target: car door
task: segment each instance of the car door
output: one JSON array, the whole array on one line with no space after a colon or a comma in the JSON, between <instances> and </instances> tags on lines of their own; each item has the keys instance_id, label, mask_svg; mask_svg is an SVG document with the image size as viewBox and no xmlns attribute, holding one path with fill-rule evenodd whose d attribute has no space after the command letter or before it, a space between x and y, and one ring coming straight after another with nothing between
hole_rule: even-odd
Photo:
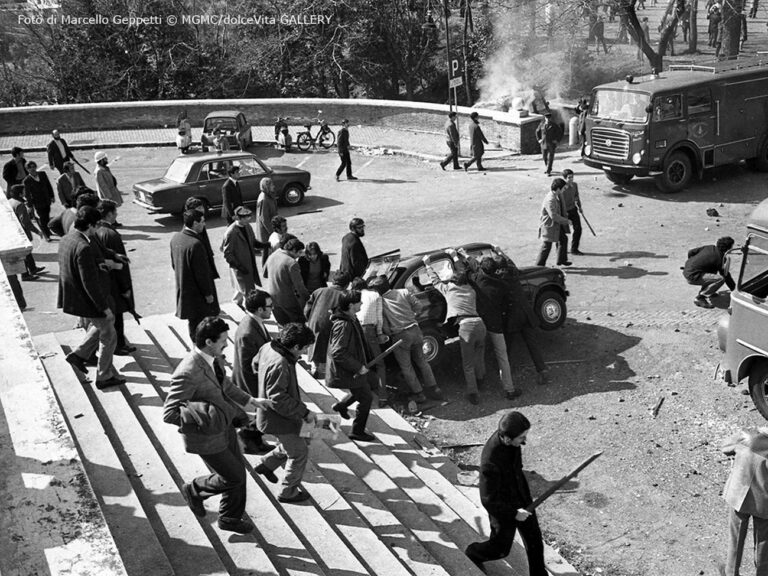
<instances>
[{"instance_id":1,"label":"car door","mask_svg":"<svg viewBox=\"0 0 768 576\"><path fill-rule=\"evenodd\" d=\"M444 322L447 308L444 296L433 286L432 280L426 271L426 267L422 264L405 279L404 287L410 290L419 302L420 306L417 312L417 320L421 323L430 320L440 323ZM448 279L454 272L453 261L446 256L433 260L430 264L441 279Z\"/></svg>"},{"instance_id":2,"label":"car door","mask_svg":"<svg viewBox=\"0 0 768 576\"><path fill-rule=\"evenodd\" d=\"M687 119L683 117L682 94L677 93L656 96L653 101L653 108L651 128L651 145L652 163L656 164L662 161L675 144L686 139L688 128Z\"/></svg>"},{"instance_id":3,"label":"car door","mask_svg":"<svg viewBox=\"0 0 768 576\"><path fill-rule=\"evenodd\" d=\"M232 162L228 161L217 161L202 162L198 175L197 180L194 186L194 195L206 198L211 206L220 206L222 202L222 187L227 178L227 171Z\"/></svg>"},{"instance_id":4,"label":"car door","mask_svg":"<svg viewBox=\"0 0 768 576\"><path fill-rule=\"evenodd\" d=\"M255 204L258 198L261 180L269 175L266 169L255 157L244 157L233 160L233 164L240 167L240 187L244 204Z\"/></svg>"}]
</instances>

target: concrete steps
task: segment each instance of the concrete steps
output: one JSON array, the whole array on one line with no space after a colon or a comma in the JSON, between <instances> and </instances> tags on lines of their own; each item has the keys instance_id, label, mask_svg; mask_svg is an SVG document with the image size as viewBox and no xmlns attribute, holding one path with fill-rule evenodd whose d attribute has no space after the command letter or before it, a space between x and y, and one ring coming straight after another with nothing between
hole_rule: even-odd
<instances>
[{"instance_id":1,"label":"concrete steps","mask_svg":"<svg viewBox=\"0 0 768 576\"><path fill-rule=\"evenodd\" d=\"M208 471L199 457L185 453L177 430L162 422L162 406L174 367L188 351L186 323L168 315L143 318L140 326L127 321L126 336L138 349L131 357L115 357L116 366L128 380L123 388L98 391L64 361L65 353L82 338L82 330L42 336L34 340L128 575L158 575L234 574L308 576L477 576L481 572L462 554L466 545L487 535L487 515L477 504L477 495L454 485L456 469L443 455L425 450L412 439L418 433L400 415L389 409L373 409L368 426L380 442L367 444L348 440L346 424L337 440L313 440L303 484L312 497L306 504L284 505L277 501L277 489L252 470L259 458L246 455L248 501L246 512L258 529L251 535L242 536L220 531L216 523L218 498L205 501L209 514L203 519L193 516L178 490L183 482ZM303 397L313 409L329 413L339 391L330 391L297 366ZM508 560L486 564L490 574L528 574L525 558L518 545ZM228 320L233 328L243 315L237 307L225 305ZM231 363L232 346L225 349Z\"/></svg>"}]
</instances>

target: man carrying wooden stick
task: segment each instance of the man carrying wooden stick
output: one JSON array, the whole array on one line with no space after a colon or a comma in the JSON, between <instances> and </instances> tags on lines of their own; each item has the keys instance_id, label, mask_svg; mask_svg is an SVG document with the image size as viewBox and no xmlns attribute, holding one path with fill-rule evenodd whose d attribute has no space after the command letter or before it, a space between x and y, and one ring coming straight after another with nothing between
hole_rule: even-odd
<instances>
[{"instance_id":1,"label":"man carrying wooden stick","mask_svg":"<svg viewBox=\"0 0 768 576\"><path fill-rule=\"evenodd\" d=\"M526 508L533 502L527 481L523 473L521 447L525 442L531 424L521 412L511 411L502 416L498 429L486 443L481 455L480 478L480 495L482 504L489 514L491 533L489 540L470 544L464 553L484 572L483 562L501 559L507 556L511 550L516 531L519 531L525 545L529 566L529 576L548 576L544 561L544 550L542 536L535 512L529 512Z\"/></svg>"}]
</instances>

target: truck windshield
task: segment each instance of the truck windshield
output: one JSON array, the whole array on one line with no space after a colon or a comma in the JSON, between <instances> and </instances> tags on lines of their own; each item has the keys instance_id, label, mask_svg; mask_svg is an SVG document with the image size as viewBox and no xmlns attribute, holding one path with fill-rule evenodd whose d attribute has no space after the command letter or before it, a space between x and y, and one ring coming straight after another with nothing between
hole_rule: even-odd
<instances>
[{"instance_id":1,"label":"truck windshield","mask_svg":"<svg viewBox=\"0 0 768 576\"><path fill-rule=\"evenodd\" d=\"M768 238L750 233L745 249L741 270L739 285L741 291L763 299L768 295Z\"/></svg>"},{"instance_id":2,"label":"truck windshield","mask_svg":"<svg viewBox=\"0 0 768 576\"><path fill-rule=\"evenodd\" d=\"M622 90L602 89L596 91L590 111L590 116L600 118L637 123L646 123L648 114L646 109L650 103L650 95L641 93Z\"/></svg>"}]
</instances>

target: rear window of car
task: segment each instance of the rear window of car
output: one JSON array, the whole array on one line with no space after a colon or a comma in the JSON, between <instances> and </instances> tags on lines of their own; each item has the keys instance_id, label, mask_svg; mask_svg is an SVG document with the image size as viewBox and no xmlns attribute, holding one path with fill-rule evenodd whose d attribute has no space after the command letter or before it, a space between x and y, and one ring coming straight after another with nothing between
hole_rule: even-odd
<instances>
[{"instance_id":1,"label":"rear window of car","mask_svg":"<svg viewBox=\"0 0 768 576\"><path fill-rule=\"evenodd\" d=\"M186 162L173 162L168 168L164 177L166 179L175 182L182 183L186 182L190 167L190 164Z\"/></svg>"},{"instance_id":2,"label":"rear window of car","mask_svg":"<svg viewBox=\"0 0 768 576\"><path fill-rule=\"evenodd\" d=\"M237 131L237 123L235 118L223 117L212 117L205 120L204 132L211 133L217 128L221 129L222 131L235 132Z\"/></svg>"}]
</instances>

